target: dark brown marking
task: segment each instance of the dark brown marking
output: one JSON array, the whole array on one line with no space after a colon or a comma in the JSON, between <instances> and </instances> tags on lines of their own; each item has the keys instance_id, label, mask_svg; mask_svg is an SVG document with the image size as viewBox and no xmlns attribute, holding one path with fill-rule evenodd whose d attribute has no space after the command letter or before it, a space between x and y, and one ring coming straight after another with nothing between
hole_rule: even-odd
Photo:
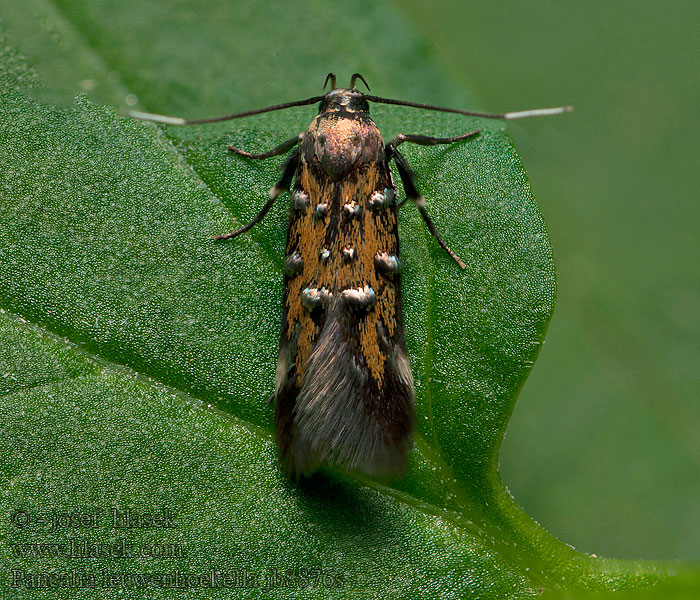
<instances>
[{"instance_id":1,"label":"dark brown marking","mask_svg":"<svg viewBox=\"0 0 700 600\"><path fill-rule=\"evenodd\" d=\"M374 262L376 267L379 272L386 276L393 277L400 272L400 264L397 256L395 255L384 252L379 252L375 255Z\"/></svg>"},{"instance_id":2,"label":"dark brown marking","mask_svg":"<svg viewBox=\"0 0 700 600\"><path fill-rule=\"evenodd\" d=\"M298 252L293 252L295 253L289 255L285 258L284 269L285 275L289 276L293 276L297 275L303 271L303 260Z\"/></svg>"}]
</instances>

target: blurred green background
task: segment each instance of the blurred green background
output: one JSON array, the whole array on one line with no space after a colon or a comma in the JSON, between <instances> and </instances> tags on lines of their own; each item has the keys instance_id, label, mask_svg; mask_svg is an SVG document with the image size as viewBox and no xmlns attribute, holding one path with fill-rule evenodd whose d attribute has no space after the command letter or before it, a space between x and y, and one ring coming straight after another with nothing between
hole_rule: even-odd
<instances>
[{"instance_id":1,"label":"blurred green background","mask_svg":"<svg viewBox=\"0 0 700 600\"><path fill-rule=\"evenodd\" d=\"M572 103L577 112L562 118L508 125L528 171L535 195L548 225L557 263L558 299L547 341L516 406L501 453L502 476L513 494L532 516L560 538L581 550L605 556L700 559L700 235L700 168L700 35L700 4L688 2L551 2L443 3L436 9L414 1L397 3L432 40L432 50L456 78L470 82L479 92L481 105L496 110Z\"/></svg>"},{"instance_id":2,"label":"blurred green background","mask_svg":"<svg viewBox=\"0 0 700 600\"><path fill-rule=\"evenodd\" d=\"M536 197L547 221L557 262L559 289L557 307L544 348L517 405L501 453L503 479L528 513L561 539L586 552L622 558L700 558L700 278L698 274L698 136L700 83L698 27L700 7L690 3L555 3L384 2L348 3L342 17L352 24L352 5L376 14L376 29L356 32L357 54L350 56L334 53L334 32L309 26L308 11L331 11L324 2L280 4L278 18L263 35L242 25L234 33L224 30L227 21L202 2L196 11L189 3L144 3L150 25L133 13L116 11L113 22L94 24L110 2L33 1L0 7L0 18L49 87L36 93L45 100L69 104L74 94L86 90L95 101L116 104L139 91L140 108L200 116L315 95L326 72L334 69L342 81L355 70L364 73L376 94L429 102L464 102L464 89L473 90L474 107L496 111L573 104L576 113L508 125L528 171ZM180 40L159 36L147 55L137 54L144 47L127 39L174 20L189 20L208 29L191 28L205 51L217 51L217 42L235 34L251 49L244 62L232 55L230 70L218 73L200 57L183 54ZM424 41L412 50L425 63L437 63L446 75L440 82L426 79L422 67L415 68L414 81L392 80L393 49L407 43L400 33L409 29ZM71 44L86 44L101 51L81 62L70 62ZM255 3L231 3L242 24L257 10ZM207 92L197 94L197 107L189 90L206 81ZM193 83L181 86L183 69Z\"/></svg>"}]
</instances>

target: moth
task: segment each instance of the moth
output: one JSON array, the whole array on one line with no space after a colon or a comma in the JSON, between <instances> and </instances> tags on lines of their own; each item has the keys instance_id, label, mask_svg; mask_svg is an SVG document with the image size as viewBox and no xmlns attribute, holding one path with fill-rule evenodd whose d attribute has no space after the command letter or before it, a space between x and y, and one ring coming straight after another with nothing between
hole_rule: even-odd
<instances>
[{"instance_id":1,"label":"moth","mask_svg":"<svg viewBox=\"0 0 700 600\"><path fill-rule=\"evenodd\" d=\"M407 354L403 322L396 189L389 164L394 163L408 200L414 202L434 239L462 269L466 264L446 245L427 212L425 199L418 191L414 174L399 148L400 144L445 145L477 137L479 129L448 138L402 133L386 144L369 114L369 102L407 106L486 118L511 119L567 112L570 106L499 114L488 114L378 97L357 90L358 79L370 90L361 74L353 74L348 88L336 88L336 76L329 72L323 88L330 82L330 91L324 95L215 118L189 120L132 111L134 117L175 125L210 123L294 107L319 103L319 110L308 129L268 151L256 154L228 145L228 151L256 161L289 153L282 167L282 178L269 190L269 199L253 220L238 230L214 237L219 240L234 238L260 222L280 195L292 189L284 266L284 299L275 389L275 434L282 470L290 477L309 476L320 467L335 467L383 479L399 478L406 470L416 421L414 382Z\"/></svg>"}]
</instances>

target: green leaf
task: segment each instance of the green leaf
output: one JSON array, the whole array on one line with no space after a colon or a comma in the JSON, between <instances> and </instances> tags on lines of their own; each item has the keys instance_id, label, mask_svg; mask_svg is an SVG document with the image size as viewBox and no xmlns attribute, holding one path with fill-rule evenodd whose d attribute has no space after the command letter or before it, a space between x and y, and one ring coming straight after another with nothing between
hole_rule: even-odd
<instances>
[{"instance_id":1,"label":"green leaf","mask_svg":"<svg viewBox=\"0 0 700 600\"><path fill-rule=\"evenodd\" d=\"M598 592L554 590L546 592L541 596L541 600L695 600L700 594L700 575L696 572L686 572L676 577L666 579L656 585L620 591L602 591Z\"/></svg>"},{"instance_id":2,"label":"green leaf","mask_svg":"<svg viewBox=\"0 0 700 600\"><path fill-rule=\"evenodd\" d=\"M401 131L449 134L482 127L480 138L441 149L413 148L406 151L438 229L469 266L463 272L442 252L409 205L400 213L407 340L418 393L419 433L408 476L391 487L329 474L296 486L284 481L276 468L269 397L273 389L279 321L286 207L281 201L251 233L228 243L212 243L211 235L228 231L255 216L277 174L275 160L256 163L225 153L228 142L258 152L306 128L314 109L298 109L215 126L174 129L136 122L80 97L69 108L39 102L88 82L117 105L125 92L137 94L146 110L202 115L235 109L317 94L327 69L319 51L330 43L340 55L356 54L357 67L376 89L391 77L405 88L388 95L466 106L423 52L420 40L387 5L355 2L349 23L343 10L318 2L300 12L286 5L239 9L234 20L224 3L200 15L196 5L128 7L73 2L8 9L7 22L50 90L19 90L29 72L11 49L5 54L0 104L3 218L0 222L0 372L3 384L0 490L3 501L4 592L10 596L46 580L29 574L70 572L238 574L239 591L250 597L337 597L340 586L347 597L530 597L542 588L618 589L654 582L675 569L670 564L592 559L555 540L522 512L504 488L497 473L498 449L518 392L534 363L552 311L555 291L553 260L544 224L532 198L524 168L500 125L385 106L372 111L387 139ZM173 528L112 529L108 517L112 508L151 513L168 509L175 517ZM66 557L55 544L69 544L72 538L93 544L134 543L134 556ZM272 20L292 31L302 31L305 44L296 48L295 70L266 78L289 45L271 36ZM166 586L134 580L114 584L123 597L171 597ZM59 44L28 30L25 10L42 14ZM299 83L291 97L273 98L282 78ZM208 596L201 580L190 588L188 597ZM51 68L74 57L75 74ZM310 580L304 569L320 569L324 577ZM289 569L302 569L295 578L279 579ZM52 531L51 513L64 515ZM231 56L246 71L230 70Z\"/></svg>"}]
</instances>

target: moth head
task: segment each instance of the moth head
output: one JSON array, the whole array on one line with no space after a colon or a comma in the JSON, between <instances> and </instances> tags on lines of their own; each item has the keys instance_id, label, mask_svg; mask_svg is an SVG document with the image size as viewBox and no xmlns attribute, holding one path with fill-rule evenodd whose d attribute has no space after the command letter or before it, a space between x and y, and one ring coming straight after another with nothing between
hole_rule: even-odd
<instances>
[{"instance_id":1,"label":"moth head","mask_svg":"<svg viewBox=\"0 0 700 600\"><path fill-rule=\"evenodd\" d=\"M340 111L351 112L360 112L369 113L369 105L362 92L355 89L336 88L326 94L320 104L319 113Z\"/></svg>"},{"instance_id":2,"label":"moth head","mask_svg":"<svg viewBox=\"0 0 700 600\"><path fill-rule=\"evenodd\" d=\"M336 77L334 73L329 73L326 78L324 88L330 83L330 90L324 97L319 108L319 113L341 111L354 112L369 112L369 105L362 92L356 89L356 82L358 79L364 83L369 91L369 87L364 78L358 72L352 75L349 88L336 88Z\"/></svg>"}]
</instances>

